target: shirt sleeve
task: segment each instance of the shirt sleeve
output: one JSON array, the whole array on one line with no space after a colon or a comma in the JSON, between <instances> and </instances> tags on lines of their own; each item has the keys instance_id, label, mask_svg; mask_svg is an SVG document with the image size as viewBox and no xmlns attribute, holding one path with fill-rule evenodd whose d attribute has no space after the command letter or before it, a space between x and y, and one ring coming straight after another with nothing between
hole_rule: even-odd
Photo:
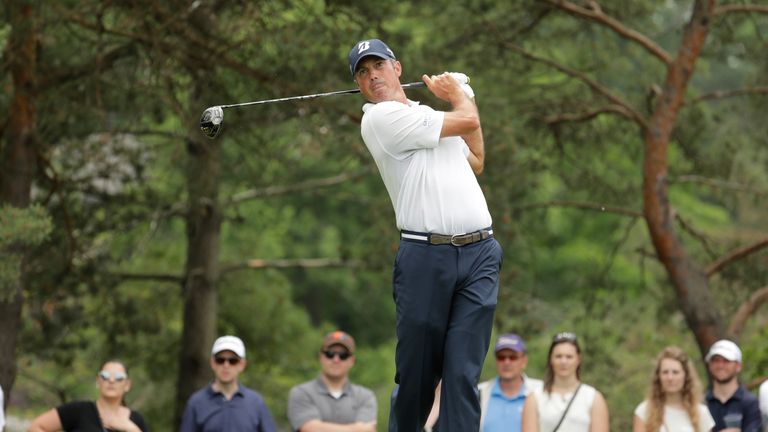
<instances>
[{"instance_id":1,"label":"shirt sleeve","mask_svg":"<svg viewBox=\"0 0 768 432\"><path fill-rule=\"evenodd\" d=\"M360 422L371 422L377 420L377 402L374 393L368 389L360 387L359 389L364 395L361 399L359 407L358 407L356 420Z\"/></svg>"},{"instance_id":2,"label":"shirt sleeve","mask_svg":"<svg viewBox=\"0 0 768 432\"><path fill-rule=\"evenodd\" d=\"M63 430L75 430L80 424L81 419L88 415L89 406L93 402L81 401L77 401L64 404L58 407L57 410Z\"/></svg>"},{"instance_id":3,"label":"shirt sleeve","mask_svg":"<svg viewBox=\"0 0 768 432\"><path fill-rule=\"evenodd\" d=\"M762 420L758 400L752 395L752 399L749 404L745 408L743 423L743 432L762 432Z\"/></svg>"},{"instance_id":4,"label":"shirt sleeve","mask_svg":"<svg viewBox=\"0 0 768 432\"><path fill-rule=\"evenodd\" d=\"M194 406L192 398L190 398L187 403L183 414L179 432L196 432L196 428L195 413Z\"/></svg>"},{"instance_id":5,"label":"shirt sleeve","mask_svg":"<svg viewBox=\"0 0 768 432\"><path fill-rule=\"evenodd\" d=\"M707 406L703 404L699 406L699 430L709 432L715 426L715 422Z\"/></svg>"},{"instance_id":6,"label":"shirt sleeve","mask_svg":"<svg viewBox=\"0 0 768 432\"><path fill-rule=\"evenodd\" d=\"M4 397L3 392L1 386L0 388L0 431L2 431L5 425L4 404Z\"/></svg>"},{"instance_id":7,"label":"shirt sleeve","mask_svg":"<svg viewBox=\"0 0 768 432\"><path fill-rule=\"evenodd\" d=\"M440 140L440 135L444 119L444 113L424 106L413 107L399 102L388 101L375 104L368 112L367 125L375 136L385 152L396 159L400 159L414 150L436 147Z\"/></svg>"},{"instance_id":8,"label":"shirt sleeve","mask_svg":"<svg viewBox=\"0 0 768 432\"><path fill-rule=\"evenodd\" d=\"M131 410L130 415L130 419L133 423L137 425L142 432L150 432L150 430L145 421L143 417L139 412Z\"/></svg>"},{"instance_id":9,"label":"shirt sleeve","mask_svg":"<svg viewBox=\"0 0 768 432\"><path fill-rule=\"evenodd\" d=\"M644 401L638 405L634 411L634 414L639 418L645 422L646 420L646 407L647 403L648 402Z\"/></svg>"},{"instance_id":10,"label":"shirt sleeve","mask_svg":"<svg viewBox=\"0 0 768 432\"><path fill-rule=\"evenodd\" d=\"M288 418L293 430L296 431L307 422L314 419L321 420L321 415L318 409L312 401L308 393L300 387L293 387L289 394L287 412Z\"/></svg>"},{"instance_id":11,"label":"shirt sleeve","mask_svg":"<svg viewBox=\"0 0 768 432\"><path fill-rule=\"evenodd\" d=\"M259 432L276 432L277 428L275 424L272 416L268 408L263 400L260 400L257 406L257 411L259 414Z\"/></svg>"}]
</instances>

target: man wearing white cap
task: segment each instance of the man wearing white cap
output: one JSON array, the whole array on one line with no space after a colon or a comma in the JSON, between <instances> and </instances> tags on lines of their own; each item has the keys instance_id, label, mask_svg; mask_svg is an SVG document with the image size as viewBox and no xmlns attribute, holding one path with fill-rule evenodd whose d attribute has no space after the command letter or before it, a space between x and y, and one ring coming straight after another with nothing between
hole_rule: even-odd
<instances>
[{"instance_id":1,"label":"man wearing white cap","mask_svg":"<svg viewBox=\"0 0 768 432\"><path fill-rule=\"evenodd\" d=\"M712 387L707 391L706 401L711 414L716 423L712 431L735 432L761 432L761 417L757 398L739 384L738 376L742 368L742 354L740 348L733 342L729 340L719 340L710 347L705 359L712 382Z\"/></svg>"},{"instance_id":2,"label":"man wearing white cap","mask_svg":"<svg viewBox=\"0 0 768 432\"><path fill-rule=\"evenodd\" d=\"M211 351L210 364L215 377L211 384L193 394L187 403L180 428L180 432L211 432L216 431L241 432L276 432L276 427L272 417L261 395L255 391L239 384L238 377L246 365L246 351L241 338L229 335L218 338L214 343Z\"/></svg>"}]
</instances>

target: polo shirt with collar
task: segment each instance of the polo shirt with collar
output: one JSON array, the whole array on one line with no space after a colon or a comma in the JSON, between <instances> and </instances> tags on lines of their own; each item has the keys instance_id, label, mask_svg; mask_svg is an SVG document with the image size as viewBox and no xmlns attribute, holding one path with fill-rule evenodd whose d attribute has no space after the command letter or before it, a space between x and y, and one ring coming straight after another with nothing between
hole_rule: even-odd
<instances>
[{"instance_id":1,"label":"polo shirt with collar","mask_svg":"<svg viewBox=\"0 0 768 432\"><path fill-rule=\"evenodd\" d=\"M491 388L490 396L482 427L483 432L521 432L522 411L526 396L528 392L524 380L517 394L511 397L506 396L500 388L499 379L497 376Z\"/></svg>"},{"instance_id":2,"label":"polo shirt with collar","mask_svg":"<svg viewBox=\"0 0 768 432\"><path fill-rule=\"evenodd\" d=\"M367 388L348 382L344 387L341 395L337 398L331 394L320 376L315 379L298 385L292 388L289 394L287 413L292 430L297 431L303 425L312 420L319 420L325 422L341 424L348 424L358 422L371 422L377 420L377 403L374 393Z\"/></svg>"},{"instance_id":3,"label":"polo shirt with collar","mask_svg":"<svg viewBox=\"0 0 768 432\"><path fill-rule=\"evenodd\" d=\"M710 412L715 422L714 432L720 431L725 428L724 416L729 415L741 415L741 432L760 432L762 425L758 399L741 385L736 392L723 404L714 396L711 387L706 394L706 401Z\"/></svg>"},{"instance_id":4,"label":"polo shirt with collar","mask_svg":"<svg viewBox=\"0 0 768 432\"><path fill-rule=\"evenodd\" d=\"M260 394L242 385L238 385L238 390L228 401L223 394L214 390L211 384L191 395L187 403L180 428L180 432L276 432L277 428L269 411Z\"/></svg>"}]
</instances>

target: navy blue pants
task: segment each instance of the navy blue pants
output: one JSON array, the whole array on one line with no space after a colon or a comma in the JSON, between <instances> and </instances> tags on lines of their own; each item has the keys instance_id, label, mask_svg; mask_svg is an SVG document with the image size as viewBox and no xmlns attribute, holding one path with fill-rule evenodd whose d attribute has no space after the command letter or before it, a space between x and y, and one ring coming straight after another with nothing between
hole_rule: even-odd
<instances>
[{"instance_id":1,"label":"navy blue pants","mask_svg":"<svg viewBox=\"0 0 768 432\"><path fill-rule=\"evenodd\" d=\"M494 313L497 301L502 251L497 241L492 238L464 246L437 245L402 239L395 261L393 275L393 293L397 315L396 382L399 386L393 401L389 422L389 432L421 432L432 405L436 384L442 377L441 405L437 429L441 432L475 432L479 430L480 414L477 385L490 341Z\"/></svg>"}]
</instances>

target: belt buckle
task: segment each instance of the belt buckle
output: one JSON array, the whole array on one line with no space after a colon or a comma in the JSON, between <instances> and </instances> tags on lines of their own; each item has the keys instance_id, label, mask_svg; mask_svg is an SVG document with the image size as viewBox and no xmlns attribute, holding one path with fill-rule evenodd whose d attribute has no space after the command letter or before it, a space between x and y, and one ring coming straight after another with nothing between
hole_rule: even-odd
<instances>
[{"instance_id":1,"label":"belt buckle","mask_svg":"<svg viewBox=\"0 0 768 432\"><path fill-rule=\"evenodd\" d=\"M450 244L456 247L464 246L463 245L463 244L458 242L457 239L459 237L464 236L464 234L455 234L451 236L450 240Z\"/></svg>"}]
</instances>

